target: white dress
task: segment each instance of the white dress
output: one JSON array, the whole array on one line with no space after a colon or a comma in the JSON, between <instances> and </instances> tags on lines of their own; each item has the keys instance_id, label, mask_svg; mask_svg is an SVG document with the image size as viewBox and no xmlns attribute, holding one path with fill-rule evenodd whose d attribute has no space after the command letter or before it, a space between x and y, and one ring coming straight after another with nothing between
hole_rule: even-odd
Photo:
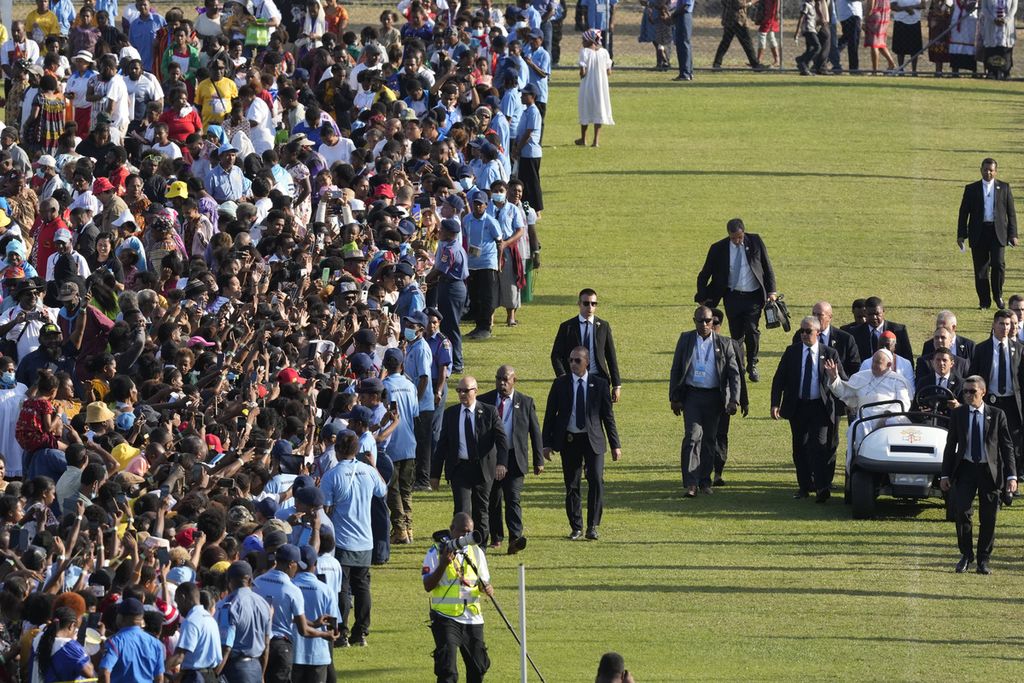
<instances>
[{"instance_id":1,"label":"white dress","mask_svg":"<svg viewBox=\"0 0 1024 683\"><path fill-rule=\"evenodd\" d=\"M579 121L581 125L599 124L613 125L608 78L608 71L612 65L612 61L606 49L602 48L595 50L585 47L580 50L579 64L586 72L580 82L578 101Z\"/></svg>"},{"instance_id":2,"label":"white dress","mask_svg":"<svg viewBox=\"0 0 1024 683\"><path fill-rule=\"evenodd\" d=\"M8 476L23 476L23 450L15 437L16 425L22 403L27 393L27 386L18 382L13 389L0 389L0 452L4 456L6 464L6 471Z\"/></svg>"}]
</instances>

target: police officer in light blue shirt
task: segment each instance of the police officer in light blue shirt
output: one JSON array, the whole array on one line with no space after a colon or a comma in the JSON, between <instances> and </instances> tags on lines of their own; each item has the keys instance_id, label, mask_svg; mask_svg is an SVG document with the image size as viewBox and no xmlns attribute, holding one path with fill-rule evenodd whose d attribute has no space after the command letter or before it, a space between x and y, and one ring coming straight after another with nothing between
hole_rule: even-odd
<instances>
[{"instance_id":1,"label":"police officer in light blue shirt","mask_svg":"<svg viewBox=\"0 0 1024 683\"><path fill-rule=\"evenodd\" d=\"M184 617L181 623L175 654L167 660L170 667L180 666L181 671L180 683L216 683L216 673L223 658L220 643L220 635L217 623L213 617L201 603L199 588L194 582L187 582L179 585L176 590L174 599L179 612Z\"/></svg>"},{"instance_id":2,"label":"police officer in light blue shirt","mask_svg":"<svg viewBox=\"0 0 1024 683\"><path fill-rule=\"evenodd\" d=\"M544 35L540 29L532 29L529 34L528 42L524 48L524 61L529 69L529 82L537 87L538 93L536 100L536 104L541 114L542 120L546 115L546 109L548 98L549 77L551 68L551 59L549 51L543 46Z\"/></svg>"},{"instance_id":3,"label":"police officer in light blue shirt","mask_svg":"<svg viewBox=\"0 0 1024 683\"><path fill-rule=\"evenodd\" d=\"M461 240L461 223L455 218L448 218L441 221L439 232L439 240L432 271L427 275L427 281L437 287L437 308L443 315L441 331L450 341L452 348L452 372L462 372L463 366L461 330L459 324L467 296L466 280L469 274L468 259ZM417 485L423 484L429 487L429 481L425 482L417 481Z\"/></svg>"},{"instance_id":4,"label":"police officer in light blue shirt","mask_svg":"<svg viewBox=\"0 0 1024 683\"><path fill-rule=\"evenodd\" d=\"M581 0L583 5L587 10L587 28L601 30L602 46L607 49L609 56L613 56L614 13L618 0Z\"/></svg>"},{"instance_id":5,"label":"police officer in light blue shirt","mask_svg":"<svg viewBox=\"0 0 1024 683\"><path fill-rule=\"evenodd\" d=\"M386 452L392 461L394 470L388 490L388 504L392 528L391 543L403 544L410 542L412 521L411 502L415 482L419 476L429 479L429 442L422 445L427 470L418 473L421 463L419 455L421 446L415 432L420 414L420 403L416 385L402 373L405 357L399 349L389 349L385 355L384 364L386 375L381 385L382 389L386 389L389 402L397 409L398 423L386 447Z\"/></svg>"},{"instance_id":6,"label":"police officer in light blue shirt","mask_svg":"<svg viewBox=\"0 0 1024 683\"><path fill-rule=\"evenodd\" d=\"M502 232L500 226L493 216L486 212L489 198L486 192L477 190L469 194L472 212L463 218L462 228L465 233L468 245L469 286L471 316L475 322L475 329L466 335L466 339L485 339L491 336L493 310L497 307L498 265L499 246L502 240Z\"/></svg>"},{"instance_id":7,"label":"police officer in light blue shirt","mask_svg":"<svg viewBox=\"0 0 1024 683\"><path fill-rule=\"evenodd\" d=\"M219 672L224 679L236 683L263 683L263 660L267 657L270 634L270 608L265 599L250 589L253 573L252 567L244 560L231 563L226 573L229 595L217 603L215 614L219 629L224 659Z\"/></svg>"},{"instance_id":8,"label":"police officer in light blue shirt","mask_svg":"<svg viewBox=\"0 0 1024 683\"><path fill-rule=\"evenodd\" d=\"M142 628L144 609L142 603L134 598L124 598L117 608L118 624L121 628L105 645L105 649L98 667L98 680L110 683L136 683L140 681L152 681L159 683L164 680L165 662L163 645L157 639L145 632Z\"/></svg>"},{"instance_id":9,"label":"police officer in light blue shirt","mask_svg":"<svg viewBox=\"0 0 1024 683\"><path fill-rule=\"evenodd\" d=\"M272 681L291 681L295 643L300 635L309 638L334 639L332 634L314 627L306 618L304 599L302 592L292 581L298 570L306 568L298 548L291 544L284 544L275 551L275 567L254 580L253 590L274 606L271 624L270 654L265 677Z\"/></svg>"},{"instance_id":10,"label":"police officer in light blue shirt","mask_svg":"<svg viewBox=\"0 0 1024 683\"><path fill-rule=\"evenodd\" d=\"M502 94L500 101L500 109L508 120L510 131L518 131L519 121L524 109L521 99L521 93L518 74L515 70L500 71L499 82Z\"/></svg>"},{"instance_id":11,"label":"police officer in light blue shirt","mask_svg":"<svg viewBox=\"0 0 1024 683\"><path fill-rule=\"evenodd\" d=\"M304 613L307 623L326 626L325 632L329 634L331 639L336 635L336 631L328 626L328 620L335 619L334 626L337 627L337 593L331 591L327 584L319 580L316 575L318 558L316 550L310 544L300 548L301 562L305 568L297 573L293 580L294 584L301 591L304 602ZM294 658L293 681L325 681L328 667L332 661L331 643L329 639L322 637L311 638L299 635L294 648Z\"/></svg>"},{"instance_id":12,"label":"police officer in light blue shirt","mask_svg":"<svg viewBox=\"0 0 1024 683\"><path fill-rule=\"evenodd\" d=\"M328 588L333 595L337 596L341 593L343 581L343 571L341 566L334 554L335 546L335 538L333 534L321 528L320 541L320 553L317 563L317 576L323 578ZM340 605L336 599L334 606L335 610L330 614L340 620L341 615Z\"/></svg>"},{"instance_id":13,"label":"police officer in light blue shirt","mask_svg":"<svg viewBox=\"0 0 1024 683\"><path fill-rule=\"evenodd\" d=\"M288 538L288 542L299 547L310 543L314 533L318 533L319 528L327 528L333 534L334 529L333 524L323 509L324 501L323 493L314 485L302 487L294 491L294 507L280 509L276 516L286 520L292 528L291 533Z\"/></svg>"},{"instance_id":14,"label":"police officer in light blue shirt","mask_svg":"<svg viewBox=\"0 0 1024 683\"><path fill-rule=\"evenodd\" d=\"M396 284L399 289L399 295L396 305L396 312L400 317L424 310L426 306L425 298L415 277L415 270L411 264L403 260L396 264L394 271Z\"/></svg>"}]
</instances>

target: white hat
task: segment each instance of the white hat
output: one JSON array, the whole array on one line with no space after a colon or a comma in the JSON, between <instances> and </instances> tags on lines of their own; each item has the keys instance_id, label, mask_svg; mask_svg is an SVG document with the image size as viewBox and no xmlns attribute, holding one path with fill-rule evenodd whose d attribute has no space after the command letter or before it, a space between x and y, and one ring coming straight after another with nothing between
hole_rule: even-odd
<instances>
[{"instance_id":1,"label":"white hat","mask_svg":"<svg viewBox=\"0 0 1024 683\"><path fill-rule=\"evenodd\" d=\"M44 154L39 157L36 163L37 166L41 167L45 167L56 168L56 160L52 155Z\"/></svg>"},{"instance_id":2,"label":"white hat","mask_svg":"<svg viewBox=\"0 0 1024 683\"><path fill-rule=\"evenodd\" d=\"M333 76L333 67L327 67L319 79L318 83L322 83L332 78Z\"/></svg>"},{"instance_id":3,"label":"white hat","mask_svg":"<svg viewBox=\"0 0 1024 683\"><path fill-rule=\"evenodd\" d=\"M87 50L82 50L75 54L72 60L82 60L88 63L94 63L94 59L91 52Z\"/></svg>"},{"instance_id":4,"label":"white hat","mask_svg":"<svg viewBox=\"0 0 1024 683\"><path fill-rule=\"evenodd\" d=\"M141 61L141 55L135 47L131 46L126 46L120 50L119 55L119 59L123 60L126 59L137 59Z\"/></svg>"}]
</instances>

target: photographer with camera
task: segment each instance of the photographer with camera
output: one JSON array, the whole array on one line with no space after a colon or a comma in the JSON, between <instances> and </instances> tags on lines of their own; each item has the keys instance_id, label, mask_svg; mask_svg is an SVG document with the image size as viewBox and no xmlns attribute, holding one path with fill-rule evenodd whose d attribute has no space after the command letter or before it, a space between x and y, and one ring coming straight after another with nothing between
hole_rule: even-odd
<instances>
[{"instance_id":1,"label":"photographer with camera","mask_svg":"<svg viewBox=\"0 0 1024 683\"><path fill-rule=\"evenodd\" d=\"M472 517L466 511L454 514L448 535L433 544L425 555L422 571L424 589L430 594L430 626L435 642L434 656L436 683L455 683L458 679L457 655L461 651L466 670L466 678L469 683L481 682L490 665L484 638L483 619L480 607L480 592L493 596L485 553L477 544Z\"/></svg>"}]
</instances>

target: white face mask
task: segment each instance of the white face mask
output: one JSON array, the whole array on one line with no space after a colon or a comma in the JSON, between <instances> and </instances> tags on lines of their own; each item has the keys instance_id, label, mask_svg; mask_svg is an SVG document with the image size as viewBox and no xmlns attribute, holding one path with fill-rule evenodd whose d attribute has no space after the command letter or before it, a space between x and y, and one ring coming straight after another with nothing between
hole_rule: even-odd
<instances>
[{"instance_id":1,"label":"white face mask","mask_svg":"<svg viewBox=\"0 0 1024 683\"><path fill-rule=\"evenodd\" d=\"M506 193L502 192L496 192L491 195L493 202L497 204L505 204L507 199Z\"/></svg>"},{"instance_id":2,"label":"white face mask","mask_svg":"<svg viewBox=\"0 0 1024 683\"><path fill-rule=\"evenodd\" d=\"M464 191L468 191L473 185L473 178L460 178L458 182Z\"/></svg>"}]
</instances>

